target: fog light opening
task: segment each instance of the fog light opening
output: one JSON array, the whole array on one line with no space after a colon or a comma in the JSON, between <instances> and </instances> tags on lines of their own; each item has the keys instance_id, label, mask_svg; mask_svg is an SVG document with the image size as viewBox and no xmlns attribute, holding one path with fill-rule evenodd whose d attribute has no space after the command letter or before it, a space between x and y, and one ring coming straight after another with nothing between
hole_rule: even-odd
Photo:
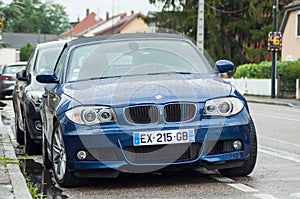
<instances>
[{"instance_id":1,"label":"fog light opening","mask_svg":"<svg viewBox=\"0 0 300 199\"><path fill-rule=\"evenodd\" d=\"M238 140L235 140L232 145L235 150L237 151L242 149L242 142Z\"/></svg>"},{"instance_id":2,"label":"fog light opening","mask_svg":"<svg viewBox=\"0 0 300 199\"><path fill-rule=\"evenodd\" d=\"M88 154L84 151L82 150L77 152L77 157L79 160L83 160L86 159L87 155Z\"/></svg>"},{"instance_id":3,"label":"fog light opening","mask_svg":"<svg viewBox=\"0 0 300 199\"><path fill-rule=\"evenodd\" d=\"M42 122L38 120L39 121L35 121L34 126L36 130L41 131L42 129Z\"/></svg>"}]
</instances>

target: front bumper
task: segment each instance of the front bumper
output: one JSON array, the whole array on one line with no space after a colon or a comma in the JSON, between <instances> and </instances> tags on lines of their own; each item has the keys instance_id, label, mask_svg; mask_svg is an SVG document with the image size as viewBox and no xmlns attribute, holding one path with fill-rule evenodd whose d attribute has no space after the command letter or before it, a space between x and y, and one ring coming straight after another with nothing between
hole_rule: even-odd
<instances>
[{"instance_id":1,"label":"front bumper","mask_svg":"<svg viewBox=\"0 0 300 199\"><path fill-rule=\"evenodd\" d=\"M25 100L25 105L26 123L28 130L30 134L30 138L35 142L37 143L41 143L42 137L41 118L39 109L39 105L35 104L29 100Z\"/></svg>"},{"instance_id":2,"label":"front bumper","mask_svg":"<svg viewBox=\"0 0 300 199\"><path fill-rule=\"evenodd\" d=\"M132 172L136 173L149 172L163 169L187 167L189 168L202 167L209 169L216 169L229 168L241 166L244 160L248 158L250 153L250 118L248 112L244 109L242 112L235 116L224 118L203 118L199 121L193 122L166 124L162 126L154 125L119 126L115 124L107 125L89 126L77 125L73 123L65 117L60 120L62 132L67 154L67 166L69 170L74 171L91 170L89 171L112 169L124 172ZM140 131L176 130L177 129L195 129L195 143L183 144L155 145L136 147L133 144L133 132ZM231 146L234 140L240 140L242 144L242 149L237 151ZM87 153L86 159L80 161L77 157L77 152L83 150Z\"/></svg>"}]
</instances>

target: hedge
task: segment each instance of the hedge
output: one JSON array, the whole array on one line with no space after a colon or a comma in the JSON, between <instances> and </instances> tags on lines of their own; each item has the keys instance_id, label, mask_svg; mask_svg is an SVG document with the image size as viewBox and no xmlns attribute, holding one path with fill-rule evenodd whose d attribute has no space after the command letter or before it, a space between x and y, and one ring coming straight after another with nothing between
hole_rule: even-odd
<instances>
[{"instance_id":1,"label":"hedge","mask_svg":"<svg viewBox=\"0 0 300 199\"><path fill-rule=\"evenodd\" d=\"M236 72L235 70L234 77L237 78L249 78L266 79L270 79L272 74L272 63L268 61L264 61L258 64L246 64L236 67ZM280 73L284 75L284 78L291 79L299 79L300 77L300 60L296 61L290 62L277 62L277 74L281 74Z\"/></svg>"}]
</instances>

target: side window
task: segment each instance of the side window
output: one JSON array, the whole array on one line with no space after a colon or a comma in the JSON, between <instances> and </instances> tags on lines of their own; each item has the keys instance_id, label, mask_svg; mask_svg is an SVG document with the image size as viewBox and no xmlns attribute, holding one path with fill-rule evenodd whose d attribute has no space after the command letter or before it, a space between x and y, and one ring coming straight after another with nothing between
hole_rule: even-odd
<instances>
[{"instance_id":1,"label":"side window","mask_svg":"<svg viewBox=\"0 0 300 199\"><path fill-rule=\"evenodd\" d=\"M55 72L54 70L56 76L60 78L61 77L61 73L63 69L65 62L65 60L67 55L68 49L67 51L66 47L59 58L58 62L55 68Z\"/></svg>"},{"instance_id":2,"label":"side window","mask_svg":"<svg viewBox=\"0 0 300 199\"><path fill-rule=\"evenodd\" d=\"M297 14L297 20L296 18L297 24L296 26L297 30L296 28L297 33L296 31L296 37L299 38L300 38L300 11L298 11Z\"/></svg>"}]
</instances>

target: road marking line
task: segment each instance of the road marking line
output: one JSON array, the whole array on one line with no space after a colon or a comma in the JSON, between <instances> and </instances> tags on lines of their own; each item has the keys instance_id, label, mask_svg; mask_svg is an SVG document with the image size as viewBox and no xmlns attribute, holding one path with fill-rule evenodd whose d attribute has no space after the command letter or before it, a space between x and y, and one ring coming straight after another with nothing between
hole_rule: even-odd
<instances>
[{"instance_id":1,"label":"road marking line","mask_svg":"<svg viewBox=\"0 0 300 199\"><path fill-rule=\"evenodd\" d=\"M230 186L237 189L242 191L245 192L258 192L258 190L248 186L244 184L236 183L238 184L227 184Z\"/></svg>"},{"instance_id":2,"label":"road marking line","mask_svg":"<svg viewBox=\"0 0 300 199\"><path fill-rule=\"evenodd\" d=\"M232 179L224 176L218 175L210 175L210 179L211 178L219 182L232 183L236 181Z\"/></svg>"},{"instance_id":3,"label":"road marking line","mask_svg":"<svg viewBox=\"0 0 300 199\"><path fill-rule=\"evenodd\" d=\"M280 199L269 194L254 194L254 196L262 199Z\"/></svg>"},{"instance_id":4,"label":"road marking line","mask_svg":"<svg viewBox=\"0 0 300 199\"><path fill-rule=\"evenodd\" d=\"M219 182L228 183L233 183L236 181L232 179L227 177L223 176L216 171L214 169L213 171L202 168L197 168L199 169L194 169L197 171L205 175L207 175L211 178Z\"/></svg>"},{"instance_id":5,"label":"road marking line","mask_svg":"<svg viewBox=\"0 0 300 199\"><path fill-rule=\"evenodd\" d=\"M269 115L256 113L250 113L253 115L261 116L262 117L273 118L278 119L291 121L300 122L300 120L298 119L289 118L278 116Z\"/></svg>"},{"instance_id":6,"label":"road marking line","mask_svg":"<svg viewBox=\"0 0 300 199\"><path fill-rule=\"evenodd\" d=\"M278 157L292 161L299 163L300 163L300 156L296 154L291 153L279 150L272 148L271 148L264 146L259 146L258 151L263 153L277 157Z\"/></svg>"},{"instance_id":7,"label":"road marking line","mask_svg":"<svg viewBox=\"0 0 300 199\"><path fill-rule=\"evenodd\" d=\"M261 138L269 140L280 143L285 144L291 146L299 147L300 149L300 144L293 143L277 139L268 137L269 136L258 135L258 138Z\"/></svg>"}]
</instances>

